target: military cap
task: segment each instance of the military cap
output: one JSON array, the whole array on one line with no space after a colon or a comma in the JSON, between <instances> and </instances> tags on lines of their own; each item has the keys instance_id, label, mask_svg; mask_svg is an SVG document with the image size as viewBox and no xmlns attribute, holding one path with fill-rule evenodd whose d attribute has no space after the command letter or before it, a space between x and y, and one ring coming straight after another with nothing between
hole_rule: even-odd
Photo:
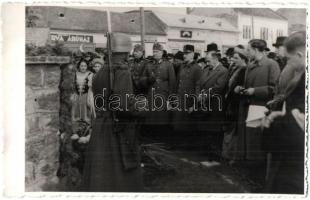
<instances>
[{"instance_id":1,"label":"military cap","mask_svg":"<svg viewBox=\"0 0 310 200\"><path fill-rule=\"evenodd\" d=\"M187 53L194 52L194 46L192 45L184 45L183 50L183 52Z\"/></svg>"},{"instance_id":2,"label":"military cap","mask_svg":"<svg viewBox=\"0 0 310 200\"><path fill-rule=\"evenodd\" d=\"M144 51L144 49L142 45L140 44L136 44L134 47L134 51Z\"/></svg>"},{"instance_id":3,"label":"military cap","mask_svg":"<svg viewBox=\"0 0 310 200\"><path fill-rule=\"evenodd\" d=\"M155 44L154 42L153 49L154 50L156 50L163 51L163 47L160 43L156 42Z\"/></svg>"}]
</instances>

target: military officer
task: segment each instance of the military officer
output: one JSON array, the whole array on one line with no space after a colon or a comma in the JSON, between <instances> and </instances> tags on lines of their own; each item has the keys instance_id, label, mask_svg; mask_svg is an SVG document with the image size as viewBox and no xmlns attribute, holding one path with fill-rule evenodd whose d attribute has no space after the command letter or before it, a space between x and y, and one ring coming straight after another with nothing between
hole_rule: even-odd
<instances>
[{"instance_id":1,"label":"military officer","mask_svg":"<svg viewBox=\"0 0 310 200\"><path fill-rule=\"evenodd\" d=\"M143 191L142 174L140 163L140 156L137 131L136 130L137 125L136 121L137 117L137 111L132 106L134 102L131 102L127 111L127 106L122 99L125 99L126 95L133 93L133 89L131 75L129 65L126 61L127 56L131 49L131 41L128 35L122 34L113 34L111 41L111 49L112 53L110 67L105 66L98 71L93 81L93 91L95 97L102 95L101 101L95 98L96 116L92 125L92 135L90 139L88 148L86 152L81 191L96 192L139 192ZM121 110L117 112L115 107L109 106L110 99L110 95L116 95L121 97ZM112 86L109 81L110 70L113 70L113 74L114 80ZM103 93L104 89L107 92Z\"/></svg>"},{"instance_id":2,"label":"military officer","mask_svg":"<svg viewBox=\"0 0 310 200\"><path fill-rule=\"evenodd\" d=\"M134 57L129 63L132 76L134 90L134 94L147 94L147 88L143 87L141 80L142 75L145 69L146 62L144 58L144 49L142 45L138 44L134 45L133 56Z\"/></svg>"},{"instance_id":3,"label":"military officer","mask_svg":"<svg viewBox=\"0 0 310 200\"><path fill-rule=\"evenodd\" d=\"M195 120L191 112L192 112L195 106L195 101L197 102L197 98L191 95L197 94L198 83L202 73L202 69L194 60L194 45L185 45L183 49L184 57L184 63L181 65L178 80L177 90L177 94L179 98L180 106L180 110L174 112L174 118L173 123L176 136L175 137L182 142L185 138L186 141L187 136L192 137L193 135L189 136L188 134L193 132L194 128L195 128L194 124L193 124Z\"/></svg>"},{"instance_id":4,"label":"military officer","mask_svg":"<svg viewBox=\"0 0 310 200\"><path fill-rule=\"evenodd\" d=\"M147 63L142 77L141 82L144 87L148 89L148 107L149 111L146 117L146 123L151 131L148 132L153 132L154 134L163 133L169 123L169 114L167 111L167 97L175 91L175 87L176 81L174 69L172 63L164 59L163 58L163 46L157 42L153 46L153 54L154 60Z\"/></svg>"}]
</instances>

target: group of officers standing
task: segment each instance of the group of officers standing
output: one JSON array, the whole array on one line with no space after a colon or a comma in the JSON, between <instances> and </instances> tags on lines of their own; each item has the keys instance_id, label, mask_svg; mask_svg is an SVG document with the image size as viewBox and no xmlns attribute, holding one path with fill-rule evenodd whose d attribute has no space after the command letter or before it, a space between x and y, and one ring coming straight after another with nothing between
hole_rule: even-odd
<instances>
[{"instance_id":1,"label":"group of officers standing","mask_svg":"<svg viewBox=\"0 0 310 200\"><path fill-rule=\"evenodd\" d=\"M122 95L130 93L147 97L148 106L152 104L164 104L168 106L159 111L144 111L134 109L129 112L96 111L96 118L92 123L92 134L86 154L83 176L83 191L142 191L141 162L138 137L141 132L144 136L169 137L176 145L180 140L192 143L192 138L196 138L203 144L210 144L206 136L210 133L215 133L215 149L204 149L216 157L223 157L233 163L239 160L261 161L265 159L265 151L261 148L265 142L269 152L274 152L276 165L273 178L268 180L269 190L275 192L303 192L303 181L300 180L303 163L303 154L304 130L300 122L305 112L304 108L305 32L297 32L285 39L279 38L274 45L278 51L285 49L290 59L282 71L278 63L283 63L286 58L279 54L272 58L266 53L267 46L265 40L255 39L250 40L247 47L240 45L230 49L226 53L228 64L223 62L216 43L207 44L206 56L202 58L196 57L194 46L189 44L184 46L183 51L175 54L173 58L165 56L163 46L157 42L153 46L153 57L144 58L144 48L139 44L134 46L132 59L128 60L129 49L113 51L111 60L114 74L114 84L112 89L108 82L110 71L108 67L104 67L97 72L92 81L93 95L100 94L103 88L108 88L108 95L112 93ZM269 112L262 121L261 127L246 127L245 121L251 105L264 106L269 107ZM274 175L283 173L281 169L299 173L289 173L290 178ZM178 109L174 109L176 102L169 97L175 94L179 97ZM210 90L212 98L204 98L198 95ZM208 110L196 109L203 103L209 105ZM295 157L292 162L281 162L287 158ZM151 99L155 94L160 94L161 99ZM290 148L290 154L283 153L284 148ZM290 111L295 109L295 113L292 119ZM116 37L114 41L127 41ZM279 131L284 131L284 136L278 135ZM276 123L278 118L286 120ZM291 121L297 117L299 122ZM280 127L285 124L291 128ZM298 132L298 136L294 137L294 132ZM273 143L277 148L269 147ZM272 124L279 124L275 128ZM284 181L286 186L281 187ZM186 99L186 96L194 97ZM293 94L296 99L292 100ZM292 183L293 179L298 181Z\"/></svg>"}]
</instances>

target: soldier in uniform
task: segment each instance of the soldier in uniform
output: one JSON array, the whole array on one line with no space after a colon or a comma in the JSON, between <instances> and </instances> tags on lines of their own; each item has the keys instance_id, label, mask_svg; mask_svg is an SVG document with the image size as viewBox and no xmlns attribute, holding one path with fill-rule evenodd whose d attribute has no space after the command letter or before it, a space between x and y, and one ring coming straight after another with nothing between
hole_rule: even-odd
<instances>
[{"instance_id":1,"label":"soldier in uniform","mask_svg":"<svg viewBox=\"0 0 310 200\"><path fill-rule=\"evenodd\" d=\"M163 46L156 42L153 46L153 52L154 60L147 63L141 81L143 86L148 89L148 107L149 111L146 117L146 123L148 128L148 134L155 134L157 137L159 133L165 134L167 127L169 123L169 114L167 111L167 99L170 94L174 93L176 81L174 69L172 63L164 59L163 58Z\"/></svg>"},{"instance_id":2,"label":"soldier in uniform","mask_svg":"<svg viewBox=\"0 0 310 200\"><path fill-rule=\"evenodd\" d=\"M178 79L177 93L179 98L180 106L181 111L174 111L174 118L173 122L176 138L182 142L183 139L188 139L186 136L193 137L193 135L189 136L188 134L193 132L195 127L193 123L194 123L195 119L192 112L194 108L194 104L197 99L190 95L196 95L198 86L198 83L202 73L202 69L194 60L194 45L185 45L183 49L184 55L184 64L181 65ZM187 94L188 98L184 98Z\"/></svg>"},{"instance_id":3,"label":"soldier in uniform","mask_svg":"<svg viewBox=\"0 0 310 200\"><path fill-rule=\"evenodd\" d=\"M144 50L142 45L138 44L137 43L134 47L133 54L134 58L129 62L131 71L134 89L134 94L147 94L147 88L143 87L143 85L141 81L141 78L145 69L146 62L144 58Z\"/></svg>"},{"instance_id":4,"label":"soldier in uniform","mask_svg":"<svg viewBox=\"0 0 310 200\"><path fill-rule=\"evenodd\" d=\"M90 139L88 148L86 152L81 191L104 192L139 192L143 189L141 168L140 165L140 155L136 125L137 113L133 106L133 101L129 101L128 105L124 101L127 94L133 94L133 87L129 65L126 61L128 54L131 49L131 42L129 37L124 34L116 34L111 36L112 55L111 60L112 68L105 66L98 71L93 81L93 88L96 110L96 117L92 125L92 135ZM117 95L121 98L120 110L116 110L115 104L111 104L110 95ZM112 86L109 81L109 77L114 79ZM114 76L110 76L111 69Z\"/></svg>"}]
</instances>

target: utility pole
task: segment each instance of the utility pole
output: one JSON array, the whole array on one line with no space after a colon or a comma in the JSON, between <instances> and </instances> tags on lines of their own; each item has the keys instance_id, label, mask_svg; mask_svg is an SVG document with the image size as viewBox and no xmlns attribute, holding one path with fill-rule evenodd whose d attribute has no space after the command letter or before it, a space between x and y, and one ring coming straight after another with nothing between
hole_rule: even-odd
<instances>
[{"instance_id":1,"label":"utility pole","mask_svg":"<svg viewBox=\"0 0 310 200\"><path fill-rule=\"evenodd\" d=\"M144 42L145 38L145 23L144 12L144 8L142 7L140 7L140 19L141 23L140 23L141 39L141 44L143 48L144 50L145 48L145 40Z\"/></svg>"},{"instance_id":2,"label":"utility pole","mask_svg":"<svg viewBox=\"0 0 310 200\"><path fill-rule=\"evenodd\" d=\"M251 26L252 30L252 39L254 39L254 16L252 12L251 19L251 24L252 28Z\"/></svg>"}]
</instances>

